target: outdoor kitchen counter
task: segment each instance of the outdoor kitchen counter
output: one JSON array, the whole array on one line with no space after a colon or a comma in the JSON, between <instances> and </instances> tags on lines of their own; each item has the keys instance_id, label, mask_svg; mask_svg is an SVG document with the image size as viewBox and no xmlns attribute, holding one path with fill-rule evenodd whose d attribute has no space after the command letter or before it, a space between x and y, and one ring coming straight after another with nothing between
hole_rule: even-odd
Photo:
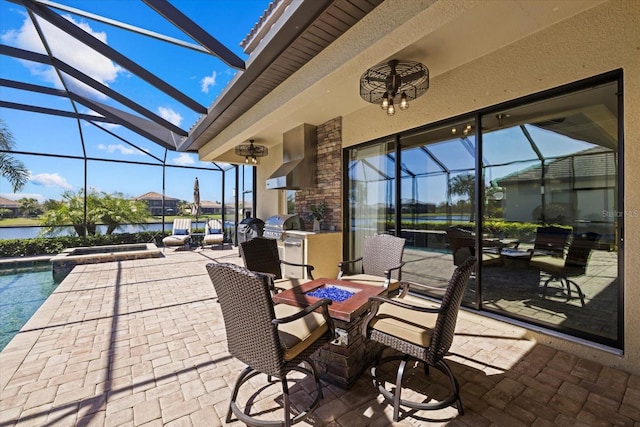
<instances>
[{"instance_id":1,"label":"outdoor kitchen counter","mask_svg":"<svg viewBox=\"0 0 640 427\"><path fill-rule=\"evenodd\" d=\"M297 236L305 240L304 247L304 263L313 265L314 269L312 273L314 277L331 277L336 278L338 274L338 264L342 259L342 233L333 231L324 231L316 232L293 230L287 230L285 235Z\"/></svg>"}]
</instances>

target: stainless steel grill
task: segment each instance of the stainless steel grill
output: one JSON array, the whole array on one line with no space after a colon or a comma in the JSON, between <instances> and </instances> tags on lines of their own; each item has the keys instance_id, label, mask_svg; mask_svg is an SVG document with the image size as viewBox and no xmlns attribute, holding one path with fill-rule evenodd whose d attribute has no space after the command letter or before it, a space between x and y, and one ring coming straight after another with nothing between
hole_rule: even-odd
<instances>
[{"instance_id":1,"label":"stainless steel grill","mask_svg":"<svg viewBox=\"0 0 640 427\"><path fill-rule=\"evenodd\" d=\"M255 218L244 218L240 223L237 228L237 236L238 244L248 241L252 239L263 235L264 223L261 219Z\"/></svg>"},{"instance_id":2,"label":"stainless steel grill","mask_svg":"<svg viewBox=\"0 0 640 427\"><path fill-rule=\"evenodd\" d=\"M282 240L284 235L287 230L303 230L304 228L303 222L298 214L291 214L289 215L275 215L270 217L265 221L263 237L279 240Z\"/></svg>"}]
</instances>

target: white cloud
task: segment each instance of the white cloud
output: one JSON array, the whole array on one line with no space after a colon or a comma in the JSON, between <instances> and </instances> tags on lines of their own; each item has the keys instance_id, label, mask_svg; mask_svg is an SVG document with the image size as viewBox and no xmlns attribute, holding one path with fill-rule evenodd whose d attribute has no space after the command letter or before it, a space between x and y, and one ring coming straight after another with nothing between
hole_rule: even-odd
<instances>
[{"instance_id":1,"label":"white cloud","mask_svg":"<svg viewBox=\"0 0 640 427\"><path fill-rule=\"evenodd\" d=\"M182 153L177 157L176 157L171 161L175 164L183 166L187 165L191 165L195 164L195 162L192 156L186 153Z\"/></svg>"},{"instance_id":2,"label":"white cloud","mask_svg":"<svg viewBox=\"0 0 640 427\"><path fill-rule=\"evenodd\" d=\"M210 88L216 85L217 72L213 71L211 76L208 76L204 77L201 81L201 88L202 92L207 93L208 93Z\"/></svg>"},{"instance_id":3,"label":"white cloud","mask_svg":"<svg viewBox=\"0 0 640 427\"><path fill-rule=\"evenodd\" d=\"M121 144L107 144L109 145L102 144L98 144L97 147L100 150L110 153L118 152L124 155L141 155L146 154L140 150Z\"/></svg>"},{"instance_id":4,"label":"white cloud","mask_svg":"<svg viewBox=\"0 0 640 427\"><path fill-rule=\"evenodd\" d=\"M52 187L58 187L62 188L66 190L71 190L73 187L67 182L65 178L56 173L51 174L47 173L40 173L42 174L31 175L29 180L32 184L41 186Z\"/></svg>"},{"instance_id":5,"label":"white cloud","mask_svg":"<svg viewBox=\"0 0 640 427\"><path fill-rule=\"evenodd\" d=\"M42 29L56 57L105 85L114 82L119 75L127 71L99 53L42 19L38 18L38 22ZM19 29L6 32L1 37L3 42L30 51L46 54L41 41L30 19L25 16L25 20ZM62 85L56 73L51 66L22 61L32 74L53 85L57 88L62 89ZM69 78L68 83L72 88L81 93L91 97L105 99L104 95L75 79ZM106 44L107 40L106 33L93 31L88 23L77 21L68 15L63 15L63 17Z\"/></svg>"},{"instance_id":6,"label":"white cloud","mask_svg":"<svg viewBox=\"0 0 640 427\"><path fill-rule=\"evenodd\" d=\"M178 126L182 123L183 117L172 109L167 107L158 107L158 112L160 116L174 125Z\"/></svg>"}]
</instances>

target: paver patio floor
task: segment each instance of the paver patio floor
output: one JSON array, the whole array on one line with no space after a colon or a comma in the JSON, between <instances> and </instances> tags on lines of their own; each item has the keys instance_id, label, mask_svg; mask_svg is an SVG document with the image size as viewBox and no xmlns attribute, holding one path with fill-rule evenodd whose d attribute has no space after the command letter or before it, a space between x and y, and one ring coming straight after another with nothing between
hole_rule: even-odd
<instances>
[{"instance_id":1,"label":"paver patio floor","mask_svg":"<svg viewBox=\"0 0 640 427\"><path fill-rule=\"evenodd\" d=\"M0 426L163 426L223 426L231 388L243 365L228 354L223 321L215 293L204 266L212 261L240 263L236 249L224 250L199 249L192 251L166 251L166 257L80 266L76 267L0 355ZM324 400L311 418L297 425L330 426L444 425L461 426L526 426L571 425L600 426L617 425L640 426L640 378L534 342L524 329L462 311L459 318L456 337L448 360L461 385L465 416L460 416L451 408L436 411L407 413L397 424L391 421L392 408L374 390L368 370L349 391L324 383ZM277 390L257 378L241 396L253 400L253 409L269 419L279 415ZM419 370L408 372L416 390L428 389L436 395L442 387L440 381L428 383ZM304 379L292 387L294 401L307 402L310 383Z\"/></svg>"}]
</instances>

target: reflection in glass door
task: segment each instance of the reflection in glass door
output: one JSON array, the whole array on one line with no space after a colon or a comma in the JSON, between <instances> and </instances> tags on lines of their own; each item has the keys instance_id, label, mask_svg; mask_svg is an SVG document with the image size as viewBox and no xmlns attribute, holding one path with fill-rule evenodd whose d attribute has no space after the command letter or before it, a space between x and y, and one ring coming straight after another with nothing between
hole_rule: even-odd
<instances>
[{"instance_id":1,"label":"reflection in glass door","mask_svg":"<svg viewBox=\"0 0 640 427\"><path fill-rule=\"evenodd\" d=\"M614 344L618 338L618 299L616 227L618 167L617 83L611 83L483 117L483 232L495 247L483 247L483 256L498 253L498 261L490 265L483 263L482 276L482 309L494 311L583 337L593 338L605 344Z\"/></svg>"},{"instance_id":2,"label":"reflection in glass door","mask_svg":"<svg viewBox=\"0 0 640 427\"><path fill-rule=\"evenodd\" d=\"M347 150L346 245L351 259L360 255L360 243L365 235L386 232L406 238L402 279L444 289L456 266L472 255L478 257L477 274L471 277L463 301L464 305L613 347L622 348L623 324L618 238L624 216L619 184L623 175L619 165L620 141L619 97L622 92L620 80L607 76L553 91L556 95L543 94L512 102L513 107L478 111L476 115L409 131L380 142ZM428 297L441 298L442 292L424 292ZM393 140L400 142L396 155Z\"/></svg>"},{"instance_id":3,"label":"reflection in glass door","mask_svg":"<svg viewBox=\"0 0 640 427\"><path fill-rule=\"evenodd\" d=\"M403 279L444 289L457 265L461 265L467 258L475 254L475 170L476 146L473 120L465 120L425 131L414 132L401 136L401 165L400 169L401 185L400 203L401 234L406 240L404 258ZM475 304L474 280L470 280L470 287L465 295L465 303L471 305ZM436 291L431 296L441 297L443 293Z\"/></svg>"},{"instance_id":4,"label":"reflection in glass door","mask_svg":"<svg viewBox=\"0 0 640 427\"><path fill-rule=\"evenodd\" d=\"M348 230L345 247L346 253L344 259L354 259L362 255L362 243L366 236L385 233L395 234L395 217L396 213L395 192L395 140L387 140L363 147L349 150L346 169L347 177L347 199L345 204L348 208L345 214L345 230Z\"/></svg>"}]
</instances>

